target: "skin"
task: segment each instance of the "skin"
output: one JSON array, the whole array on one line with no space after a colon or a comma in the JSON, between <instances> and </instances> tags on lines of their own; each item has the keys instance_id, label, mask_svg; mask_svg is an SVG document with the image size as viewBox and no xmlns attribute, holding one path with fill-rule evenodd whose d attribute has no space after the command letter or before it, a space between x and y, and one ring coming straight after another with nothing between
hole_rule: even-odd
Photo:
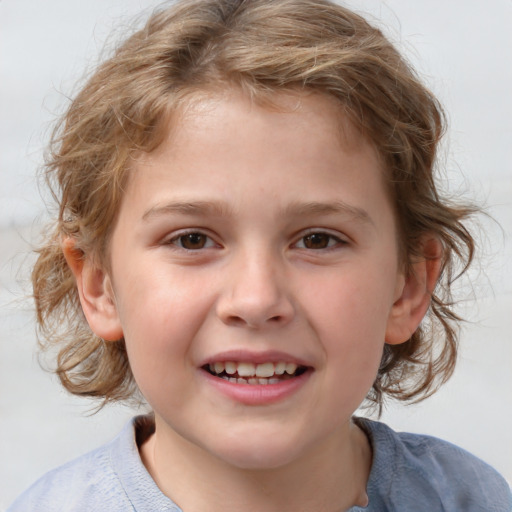
<instances>
[{"instance_id":1,"label":"skin","mask_svg":"<svg viewBox=\"0 0 512 512\"><path fill-rule=\"evenodd\" d=\"M236 90L197 97L181 115L178 129L170 125L167 139L153 153L140 155L135 162L110 244L111 272L96 267L90 258L78 259L71 240L64 241L64 253L75 274L84 312L93 331L108 341L124 337L135 380L155 413L156 432L141 448L141 457L160 488L185 510L300 510L333 511L367 503L365 489L371 465L371 450L364 434L351 422L352 415L366 395L377 373L384 343L403 343L414 332L426 311L439 269L439 257L416 262L410 275L404 276L399 260L395 217L384 183L385 175L373 146L346 120L332 100L319 94L276 94L283 110L270 110L253 104ZM207 362L222 360L226 350L243 360L287 358L307 367L306 376L293 392L274 400L251 403L222 392L202 367Z\"/></svg>"}]
</instances>

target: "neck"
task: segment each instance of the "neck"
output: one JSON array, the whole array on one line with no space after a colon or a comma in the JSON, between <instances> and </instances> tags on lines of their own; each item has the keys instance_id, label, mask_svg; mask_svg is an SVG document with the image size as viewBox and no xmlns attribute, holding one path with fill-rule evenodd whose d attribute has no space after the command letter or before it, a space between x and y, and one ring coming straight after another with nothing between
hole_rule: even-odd
<instances>
[{"instance_id":1,"label":"neck","mask_svg":"<svg viewBox=\"0 0 512 512\"><path fill-rule=\"evenodd\" d=\"M277 512L303 510L314 510L318 512L336 512L346 510L355 505L366 506L367 502L366 488L371 466L371 449L365 434L351 422L343 432L337 432L297 460L280 467L267 469L243 469L229 464L183 438L174 432L162 434L157 422L156 432L142 446L140 450L143 462L160 489L184 510L206 510L210 512L253 511Z\"/></svg>"}]
</instances>

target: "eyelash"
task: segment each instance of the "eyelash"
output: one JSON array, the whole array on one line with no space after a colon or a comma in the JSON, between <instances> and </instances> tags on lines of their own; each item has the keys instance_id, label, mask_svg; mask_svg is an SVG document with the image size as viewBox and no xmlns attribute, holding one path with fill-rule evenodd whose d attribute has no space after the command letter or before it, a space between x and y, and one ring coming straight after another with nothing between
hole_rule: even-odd
<instances>
[{"instance_id":1,"label":"eyelash","mask_svg":"<svg viewBox=\"0 0 512 512\"><path fill-rule=\"evenodd\" d=\"M213 247L217 245L210 236L200 231L190 231L186 232L182 232L173 237L165 242L166 245L172 245L184 250L192 252ZM190 237L194 237L192 236L201 237L204 241L204 245L200 247L194 248L188 248L183 245L183 241L188 237L190 242Z\"/></svg>"},{"instance_id":2,"label":"eyelash","mask_svg":"<svg viewBox=\"0 0 512 512\"><path fill-rule=\"evenodd\" d=\"M335 249L340 246L346 245L347 241L330 233L321 231L310 231L300 237L298 241L293 244L292 247L304 250L319 251L321 250L326 251ZM208 235L200 231L187 231L178 234L164 243L167 245L172 245L187 251L193 252L211 248L217 246L213 239ZM188 242L197 243L201 246L193 248L184 246L187 241L187 237L189 237ZM321 245L327 241L327 245L323 247L308 247L307 243L316 243ZM196 238L201 238L198 242ZM190 237L196 237L195 240ZM299 247L302 242L303 246ZM316 241L313 239L317 237Z\"/></svg>"},{"instance_id":3,"label":"eyelash","mask_svg":"<svg viewBox=\"0 0 512 512\"><path fill-rule=\"evenodd\" d=\"M348 242L339 237L327 232L321 231L310 231L300 237L299 241L294 244L294 246L300 249L316 251L322 250L325 251L332 250L347 244ZM299 243L303 242L307 239L311 239L314 237L320 237L320 240L316 241L325 241L327 238L327 246L314 248L312 247L307 247L304 242L304 247L298 247Z\"/></svg>"}]
</instances>

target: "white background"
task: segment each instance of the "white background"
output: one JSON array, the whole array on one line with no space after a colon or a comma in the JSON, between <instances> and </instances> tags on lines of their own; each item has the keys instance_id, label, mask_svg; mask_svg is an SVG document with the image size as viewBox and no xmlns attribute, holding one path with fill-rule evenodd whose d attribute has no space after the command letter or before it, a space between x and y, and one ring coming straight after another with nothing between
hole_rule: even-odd
<instances>
[{"instance_id":1,"label":"white background","mask_svg":"<svg viewBox=\"0 0 512 512\"><path fill-rule=\"evenodd\" d=\"M436 395L420 405L405 408L401 405L389 407L383 419L396 429L427 433L441 437L467 448L495 466L512 482L512 258L512 1L442 0L353 0L348 3L381 25L413 62L435 93L440 97L449 114L450 130L446 139L445 160L447 182L455 194L467 189L470 197L486 204L488 212L502 225L483 219L480 232L481 262L458 293L465 301L461 311L471 319L462 332L460 364L453 379ZM33 316L30 301L26 299L30 244L35 241L45 213L35 177L50 126L86 68L93 66L108 34L116 27L119 36L141 10L149 12L156 2L139 0L0 0L0 511L41 473L98 445L114 436L132 412L120 406L112 407L90 417L91 403L67 395L50 375L42 371L37 363Z\"/></svg>"}]
</instances>

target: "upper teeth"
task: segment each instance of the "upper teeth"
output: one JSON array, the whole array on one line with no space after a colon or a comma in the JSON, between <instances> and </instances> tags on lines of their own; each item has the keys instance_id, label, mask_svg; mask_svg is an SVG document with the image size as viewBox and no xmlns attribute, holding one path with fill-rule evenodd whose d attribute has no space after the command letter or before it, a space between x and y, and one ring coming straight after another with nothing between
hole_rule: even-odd
<instances>
[{"instance_id":1,"label":"upper teeth","mask_svg":"<svg viewBox=\"0 0 512 512\"><path fill-rule=\"evenodd\" d=\"M294 374L298 366L294 363L289 363L281 362L275 363L269 362L258 364L243 362L236 362L228 361L226 362L217 362L209 364L210 371L220 374L224 372L230 375L237 373L241 377L254 377L254 376L263 378L270 377L274 375L283 375L285 372L290 375Z\"/></svg>"}]
</instances>

